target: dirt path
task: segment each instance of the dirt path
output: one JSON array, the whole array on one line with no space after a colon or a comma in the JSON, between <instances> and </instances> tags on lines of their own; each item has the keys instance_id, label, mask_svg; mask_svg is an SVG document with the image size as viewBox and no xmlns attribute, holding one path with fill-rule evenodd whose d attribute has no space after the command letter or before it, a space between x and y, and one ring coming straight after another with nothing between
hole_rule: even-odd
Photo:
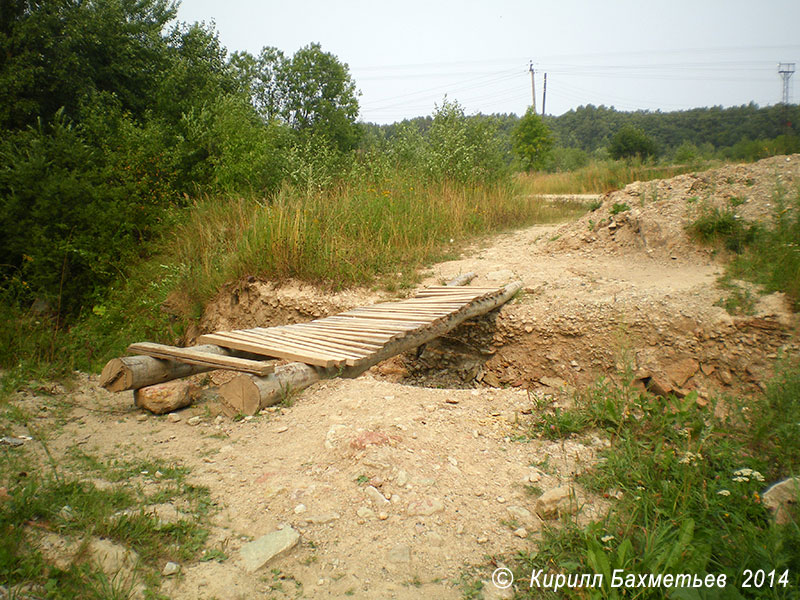
<instances>
[{"instance_id":1,"label":"dirt path","mask_svg":"<svg viewBox=\"0 0 800 600\"><path fill-rule=\"evenodd\" d=\"M600 375L615 376L625 355L641 381L658 380L681 393L696 389L701 398L715 391L757 389L769 372L771 360L782 350L797 350L793 319L779 295L761 298L754 316L734 318L715 305L723 293L714 284L722 268L708 250L694 246L682 230L697 203L686 198L726 202L722 183L737 177L753 208L770 202L752 192L773 186L776 169L789 185L798 178L799 159L788 162L768 161L716 174L671 179L651 202L637 203L647 183L605 198L602 208L569 225L530 228L502 235L470 250L461 259L435 265L425 283L436 283L470 270L479 273L478 286L522 278L527 293L486 319L460 327L448 338L428 345L418 357L414 352L388 361L356 380L333 380L316 385L294 398L294 403L236 423L213 415L202 405L183 410L177 423L162 417L142 417L129 394L112 396L96 388L96 377L85 377L77 391L66 396L73 407L50 447L56 457L77 443L88 453L125 458L155 456L192 468L192 482L209 487L222 509L214 517L210 546L222 548L229 559L183 565L181 575L165 579L161 591L171 598L462 598L459 580L471 565L487 565L486 557L531 549L543 522L535 508L538 495L573 481L575 475L591 463L607 442L595 436L554 442L521 438L530 414L542 402L564 402L557 387L588 383ZM252 281L228 292L208 313L204 327L302 320L378 299L376 294L364 291L323 298L303 285L276 291L268 284ZM289 525L300 534L300 544L253 574L240 567L239 549L249 541ZM597 517L608 502L578 491L584 520ZM29 395L19 400L32 410L55 399ZM613 205L628 202L629 209L614 215ZM187 424L191 416L200 416L199 424Z\"/></svg>"}]
</instances>

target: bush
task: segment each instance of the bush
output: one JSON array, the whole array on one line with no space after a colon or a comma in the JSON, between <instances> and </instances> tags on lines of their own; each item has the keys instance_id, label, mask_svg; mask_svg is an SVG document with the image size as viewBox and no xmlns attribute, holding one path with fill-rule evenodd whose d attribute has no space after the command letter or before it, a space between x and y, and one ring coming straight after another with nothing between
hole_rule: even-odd
<instances>
[{"instance_id":1,"label":"bush","mask_svg":"<svg viewBox=\"0 0 800 600\"><path fill-rule=\"evenodd\" d=\"M640 129L629 125L626 125L616 132L611 139L608 148L611 157L617 160L625 158L632 158L636 157L643 159L657 155L657 147L654 141Z\"/></svg>"}]
</instances>

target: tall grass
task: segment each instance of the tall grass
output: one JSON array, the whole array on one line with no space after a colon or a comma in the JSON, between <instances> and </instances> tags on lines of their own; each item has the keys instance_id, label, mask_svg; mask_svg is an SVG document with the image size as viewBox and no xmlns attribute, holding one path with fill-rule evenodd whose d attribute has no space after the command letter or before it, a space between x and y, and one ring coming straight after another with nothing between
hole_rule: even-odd
<instances>
[{"instance_id":1,"label":"tall grass","mask_svg":"<svg viewBox=\"0 0 800 600\"><path fill-rule=\"evenodd\" d=\"M176 289L192 304L204 302L224 284L250 274L277 280L296 278L336 288L380 282L384 285L410 285L420 266L453 254L463 242L477 235L537 222L550 222L576 216L585 210L579 203L557 204L524 197L508 182L479 186L463 185L450 182L419 183L399 174L377 183L362 185L346 184L329 191L302 190L286 186L273 202L238 197L208 198L198 201L188 217L165 247L165 255L172 257L173 267L181 276Z\"/></svg>"},{"instance_id":2,"label":"tall grass","mask_svg":"<svg viewBox=\"0 0 800 600\"><path fill-rule=\"evenodd\" d=\"M519 185L527 194L562 194L605 193L619 189L632 182L674 177L680 174L705 169L710 165L699 167L695 165L675 165L651 166L636 162L612 161L597 161L573 171L543 174L521 174L518 178Z\"/></svg>"}]
</instances>

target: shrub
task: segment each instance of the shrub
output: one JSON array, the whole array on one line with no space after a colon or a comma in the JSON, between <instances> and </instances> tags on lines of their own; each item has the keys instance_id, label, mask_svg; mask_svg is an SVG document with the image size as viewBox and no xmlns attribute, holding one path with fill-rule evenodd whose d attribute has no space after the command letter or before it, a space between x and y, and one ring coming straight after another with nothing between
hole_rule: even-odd
<instances>
[{"instance_id":1,"label":"shrub","mask_svg":"<svg viewBox=\"0 0 800 600\"><path fill-rule=\"evenodd\" d=\"M616 132L611 139L608 148L611 157L615 159L630 158L638 157L644 159L657 154L657 150L656 143L640 129L629 125L626 125Z\"/></svg>"}]
</instances>

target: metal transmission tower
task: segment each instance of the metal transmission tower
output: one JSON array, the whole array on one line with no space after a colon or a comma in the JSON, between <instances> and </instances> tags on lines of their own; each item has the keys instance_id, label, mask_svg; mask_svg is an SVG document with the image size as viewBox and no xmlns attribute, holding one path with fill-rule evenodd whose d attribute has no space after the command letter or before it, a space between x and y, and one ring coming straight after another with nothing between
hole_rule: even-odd
<instances>
[{"instance_id":1,"label":"metal transmission tower","mask_svg":"<svg viewBox=\"0 0 800 600\"><path fill-rule=\"evenodd\" d=\"M783 86L782 103L787 106L789 105L790 97L790 84L791 76L794 75L796 63L779 63L778 68L778 72L781 76L783 81Z\"/></svg>"}]
</instances>

